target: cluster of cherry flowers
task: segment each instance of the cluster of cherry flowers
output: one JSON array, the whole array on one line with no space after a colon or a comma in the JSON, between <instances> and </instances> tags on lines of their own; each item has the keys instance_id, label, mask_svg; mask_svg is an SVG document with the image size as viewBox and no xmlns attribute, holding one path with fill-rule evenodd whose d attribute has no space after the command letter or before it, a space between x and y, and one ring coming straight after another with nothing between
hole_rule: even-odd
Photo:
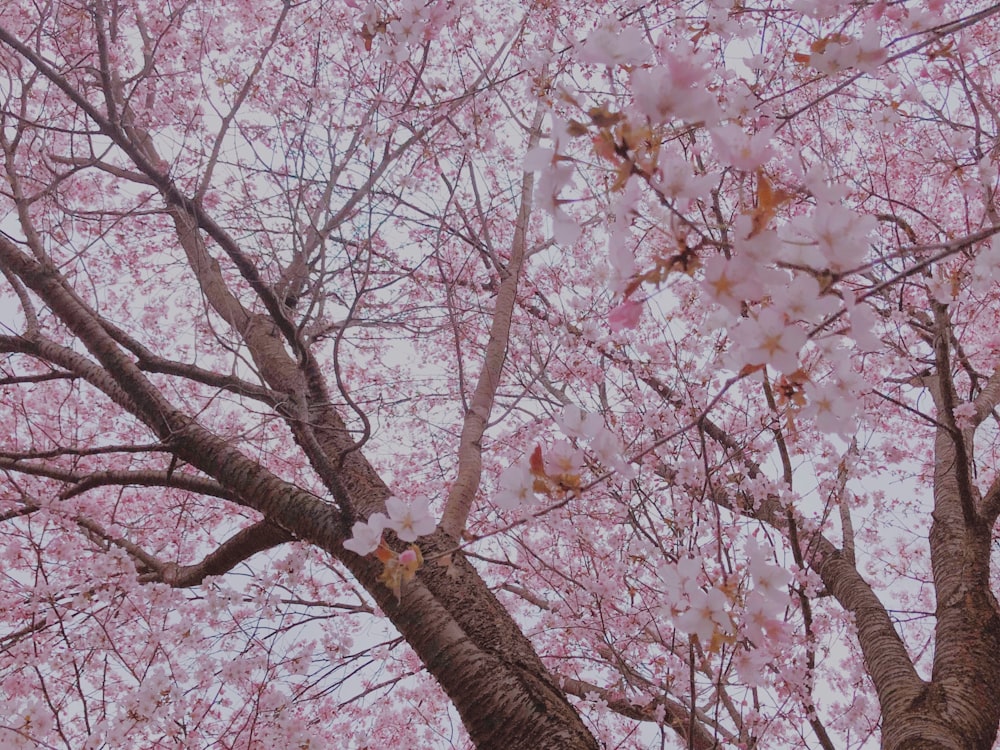
<instances>
[{"instance_id":1,"label":"cluster of cherry flowers","mask_svg":"<svg viewBox=\"0 0 1000 750\"><path fill-rule=\"evenodd\" d=\"M635 476L635 468L625 458L622 442L615 433L608 429L599 415L586 412L575 405L569 404L555 420L568 439L557 440L543 452L540 446L528 457L504 470L499 477L499 490L494 497L494 503L503 510L530 510L538 505L538 494L551 494L555 491L571 491L579 488L581 474L588 458L579 444L586 445L591 455L601 466L614 471L615 475L627 480Z\"/></svg>"},{"instance_id":2,"label":"cluster of cherry flowers","mask_svg":"<svg viewBox=\"0 0 1000 750\"><path fill-rule=\"evenodd\" d=\"M733 224L734 248L729 258L719 255L706 259L702 286L708 296L726 312L717 321L728 328L731 345L726 366L743 373L770 366L787 377L797 378L803 385L803 415L814 418L817 428L826 432L845 434L854 431L860 381L844 363L841 350L846 344L864 352L879 346L872 329L876 320L873 311L848 292L834 292L833 283L839 277L863 266L869 247L869 237L875 228L875 219L852 211L843 204L841 190L825 185L819 175L811 174L804 179L818 202L810 213L794 217L777 230L760 228L752 216L739 216ZM816 331L840 318L841 341L826 339L815 344L834 365L825 378L803 377L801 355L809 340L809 331Z\"/></svg>"},{"instance_id":3,"label":"cluster of cherry flowers","mask_svg":"<svg viewBox=\"0 0 1000 750\"><path fill-rule=\"evenodd\" d=\"M741 591L736 577L730 576L716 582L706 582L704 559L697 553L660 566L658 572L663 594L658 614L673 622L677 629L697 638L704 647L713 650L725 642L733 642L740 633L754 646L761 647L767 639L776 637L784 627L785 608L789 605L788 590L791 573L771 562L773 551L762 546L751 537L746 543L747 571L754 585L749 591ZM736 621L741 622L741 633L737 631Z\"/></svg>"},{"instance_id":4,"label":"cluster of cherry flowers","mask_svg":"<svg viewBox=\"0 0 1000 750\"><path fill-rule=\"evenodd\" d=\"M568 439L556 441L543 452L540 446L528 457L502 472L499 479L499 490L494 498L495 504L503 510L530 509L538 504L538 493L551 494L556 491L572 491L579 488L581 475L588 458L578 444L586 445L594 459L603 467L626 479L634 477L636 470L625 457L622 442L605 424L599 415L586 412L575 405L568 405L555 420ZM386 500L387 515L381 512L373 513L367 520L354 523L351 537L344 542L345 548L361 556L376 553L383 562L390 560L405 566L415 564L419 550L413 542L435 530L436 521L427 498L420 498L409 504L393 495ZM400 541L411 543L410 549L397 555L386 546L383 535L386 530L393 531Z\"/></svg>"},{"instance_id":5,"label":"cluster of cherry flowers","mask_svg":"<svg viewBox=\"0 0 1000 750\"><path fill-rule=\"evenodd\" d=\"M380 41L375 57L378 62L407 62L414 51L432 39L461 13L465 0L434 1L422 0L401 0L386 8L382 2L357 0L345 0L346 4L360 12L361 31L360 35L367 50L373 50L376 38Z\"/></svg>"},{"instance_id":6,"label":"cluster of cherry flowers","mask_svg":"<svg viewBox=\"0 0 1000 750\"><path fill-rule=\"evenodd\" d=\"M434 531L437 523L431 512L429 500L421 497L409 505L393 495L386 500L387 515L381 512L374 513L365 521L356 522L352 528L352 536L343 543L345 548L362 556L374 553L383 564L382 572L378 579L400 598L403 583L412 580L424 563L422 552L415 543L417 539ZM385 541L382 533L387 530L393 531L400 541L411 543L405 550L398 552L390 548Z\"/></svg>"},{"instance_id":7,"label":"cluster of cherry flowers","mask_svg":"<svg viewBox=\"0 0 1000 750\"><path fill-rule=\"evenodd\" d=\"M408 504L392 495L386 502L387 516L380 512L373 513L366 521L356 522L352 528L352 537L343 543L345 548L362 556L376 552L383 543L383 532L391 529L402 542L415 542L419 537L433 532L436 527L436 521L430 510L429 499L419 498L412 503Z\"/></svg>"},{"instance_id":8,"label":"cluster of cherry flowers","mask_svg":"<svg viewBox=\"0 0 1000 750\"><path fill-rule=\"evenodd\" d=\"M687 40L663 40L655 49L638 29L597 28L581 45L577 59L586 64L626 68L632 104L615 113L606 105L585 110L590 123L580 123L553 116L550 148L536 147L525 156L524 169L540 172L538 203L551 215L556 242L573 243L581 232L560 194L574 182L574 159L565 154L568 140L585 132L592 137L596 154L613 164L618 177L611 189L619 193L609 239L612 291L621 298L608 315L611 334L639 326L646 302L637 292L645 284L661 284L665 269L697 275L707 298L720 308L709 322L728 331L729 348L723 366L744 375L769 367L794 380L799 396L795 408L807 406L819 430L843 434L853 432L858 406L857 380L837 366L822 383L803 370L803 354L813 334L835 323L838 337L812 338L816 347L833 363L842 359L844 346L867 352L874 344L872 311L851 293L837 288L840 278L864 268L876 220L849 208L843 188L827 184L820 170L805 172L791 163L815 203L811 210L770 229L779 209L793 197L772 187L763 167L775 157L773 126L761 119L749 133L744 129L746 102L716 95L709 53ZM645 187L682 209L696 200L707 200L718 175L698 173L677 154L659 146L658 129L676 122L695 123L706 131L718 164L757 177L756 207L737 217L732 224L730 253L699 256L691 264L657 262L657 268L643 273L631 249L631 219L639 213ZM799 62L824 69L866 69L884 58L877 30L868 29L859 40L836 34L810 49ZM505 477L506 498L530 495L521 475L515 471Z\"/></svg>"}]
</instances>

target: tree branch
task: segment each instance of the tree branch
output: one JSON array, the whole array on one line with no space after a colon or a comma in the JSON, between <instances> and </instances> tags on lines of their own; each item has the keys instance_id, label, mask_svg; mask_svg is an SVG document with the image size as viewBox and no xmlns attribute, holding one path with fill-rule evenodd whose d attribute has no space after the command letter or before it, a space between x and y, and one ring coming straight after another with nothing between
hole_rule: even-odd
<instances>
[{"instance_id":1,"label":"tree branch","mask_svg":"<svg viewBox=\"0 0 1000 750\"><path fill-rule=\"evenodd\" d=\"M930 389L939 413L938 420L942 425L938 427L935 442L935 513L943 510L941 502L946 495L958 499L966 529L975 529L980 522L977 507L978 492L974 487L972 479L970 454L973 429L959 430L953 413L958 401L951 375L949 344L951 325L946 305L933 303L935 325L934 348L936 376L936 385Z\"/></svg>"},{"instance_id":2,"label":"tree branch","mask_svg":"<svg viewBox=\"0 0 1000 750\"><path fill-rule=\"evenodd\" d=\"M470 404L464 419L458 452L458 475L449 493L442 519L442 528L456 540L461 537L476 493L479 487L482 470L482 439L491 414L497 390L502 377L521 270L525 259L528 225L532 209L534 174L526 171L522 177L519 212L512 241L510 260L502 273L482 369ZM540 106L536 110L529 141L529 149L538 145L544 109Z\"/></svg>"},{"instance_id":3,"label":"tree branch","mask_svg":"<svg viewBox=\"0 0 1000 750\"><path fill-rule=\"evenodd\" d=\"M85 472L74 471L46 464L27 463L22 459L12 459L0 456L0 470L53 479L74 484L59 494L59 500L65 500L97 487L110 486L130 486L159 487L179 489L194 493L216 497L236 502L234 496L216 481L208 478L180 473L169 470L124 470Z\"/></svg>"},{"instance_id":4,"label":"tree branch","mask_svg":"<svg viewBox=\"0 0 1000 750\"><path fill-rule=\"evenodd\" d=\"M295 540L293 535L265 520L262 520L241 530L225 541L215 550L198 563L191 565L181 565L174 563L165 563L155 572L157 579L175 588L193 587L201 584L206 577L222 575L230 571L240 563L258 553ZM142 580L152 580L148 575Z\"/></svg>"},{"instance_id":5,"label":"tree branch","mask_svg":"<svg viewBox=\"0 0 1000 750\"><path fill-rule=\"evenodd\" d=\"M609 709L625 717L639 721L647 721L665 724L678 734L692 750L713 750L719 747L716 737L709 733L700 721L691 721L690 711L678 702L664 696L656 696L643 705L636 705L620 694L585 681L560 675L558 679L565 693L581 699L591 699L596 697L605 702ZM735 742L738 738L719 727L714 727L720 736L730 742Z\"/></svg>"}]
</instances>

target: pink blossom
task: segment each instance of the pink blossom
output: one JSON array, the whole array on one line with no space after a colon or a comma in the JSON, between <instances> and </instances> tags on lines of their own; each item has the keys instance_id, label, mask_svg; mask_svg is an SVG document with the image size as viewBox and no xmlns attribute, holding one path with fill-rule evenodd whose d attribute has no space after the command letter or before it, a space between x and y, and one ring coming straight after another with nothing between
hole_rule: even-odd
<instances>
[{"instance_id":1,"label":"pink blossom","mask_svg":"<svg viewBox=\"0 0 1000 750\"><path fill-rule=\"evenodd\" d=\"M862 264L869 252L869 234L874 230L876 223L874 217L862 215L840 203L821 201L811 214L796 217L792 219L782 233L789 253L787 260L798 264L810 266L818 270L827 269L837 272L847 271Z\"/></svg>"},{"instance_id":2,"label":"pink blossom","mask_svg":"<svg viewBox=\"0 0 1000 750\"><path fill-rule=\"evenodd\" d=\"M719 255L714 255L705 260L703 283L710 298L716 303L724 307L734 315L740 315L743 302L757 300L765 295L765 288L757 267L749 260L740 256L729 258Z\"/></svg>"},{"instance_id":3,"label":"pink blossom","mask_svg":"<svg viewBox=\"0 0 1000 750\"><path fill-rule=\"evenodd\" d=\"M732 631L732 621L729 616L726 607L729 600L723 592L714 587L706 591L699 589L692 593L690 597L690 605L687 611L677 617L675 621L678 627L686 632L697 636L703 644L708 644L716 630L728 633Z\"/></svg>"},{"instance_id":4,"label":"pink blossom","mask_svg":"<svg viewBox=\"0 0 1000 750\"><path fill-rule=\"evenodd\" d=\"M386 503L389 514L389 520L388 527L392 529L403 542L414 542L421 536L431 533L436 527L436 519L431 515L428 498L419 498L412 503L408 504L395 497L390 497Z\"/></svg>"},{"instance_id":5,"label":"pink blossom","mask_svg":"<svg viewBox=\"0 0 1000 750\"><path fill-rule=\"evenodd\" d=\"M791 281L774 294L774 305L788 320L817 323L838 310L840 301L832 294L822 294L819 283L812 275L798 272Z\"/></svg>"},{"instance_id":6,"label":"pink blossom","mask_svg":"<svg viewBox=\"0 0 1000 750\"><path fill-rule=\"evenodd\" d=\"M617 332L625 328L635 328L638 324L642 314L643 306L642 304L631 299L626 299L621 303L609 312L608 320L610 328L612 332Z\"/></svg>"},{"instance_id":7,"label":"pink blossom","mask_svg":"<svg viewBox=\"0 0 1000 750\"><path fill-rule=\"evenodd\" d=\"M753 171L763 165L775 155L770 143L774 135L772 129L764 129L750 135L737 125L729 124L711 129L712 142L719 159L725 164L746 171Z\"/></svg>"},{"instance_id":8,"label":"pink blossom","mask_svg":"<svg viewBox=\"0 0 1000 750\"><path fill-rule=\"evenodd\" d=\"M582 62L611 66L640 64L648 60L652 51L650 45L646 42L644 34L640 29L630 27L618 31L608 28L599 28L589 34L586 40L580 48L577 58Z\"/></svg>"},{"instance_id":9,"label":"pink blossom","mask_svg":"<svg viewBox=\"0 0 1000 750\"><path fill-rule=\"evenodd\" d=\"M515 465L508 468L501 473L499 480L500 489L493 498L495 504L505 510L514 510L524 505L529 505L535 501L534 486L534 478L527 465Z\"/></svg>"},{"instance_id":10,"label":"pink blossom","mask_svg":"<svg viewBox=\"0 0 1000 750\"><path fill-rule=\"evenodd\" d=\"M567 201L558 197L561 190L571 182L574 171L570 165L550 165L541 170L541 175L538 181L536 195L536 205L550 214L553 221L553 235L556 242L563 244L571 244L581 235L581 229L576 222L562 207ZM531 164L535 163L539 157L533 154Z\"/></svg>"},{"instance_id":11,"label":"pink blossom","mask_svg":"<svg viewBox=\"0 0 1000 750\"><path fill-rule=\"evenodd\" d=\"M399 564L404 566L411 565L415 565L418 561L418 559L416 551L412 549L407 549L400 553L398 558Z\"/></svg>"},{"instance_id":12,"label":"pink blossom","mask_svg":"<svg viewBox=\"0 0 1000 750\"><path fill-rule=\"evenodd\" d=\"M583 464L583 453L566 440L559 440L546 451L544 455L546 473L554 477L562 475L573 475L580 471Z\"/></svg>"},{"instance_id":13,"label":"pink blossom","mask_svg":"<svg viewBox=\"0 0 1000 750\"><path fill-rule=\"evenodd\" d=\"M783 619L786 610L789 605L789 599L786 592L780 597L766 594L759 589L755 589L746 594L742 616L742 630L756 647L761 648L765 646L768 639L772 641L779 641L785 634L785 623Z\"/></svg>"},{"instance_id":14,"label":"pink blossom","mask_svg":"<svg viewBox=\"0 0 1000 750\"><path fill-rule=\"evenodd\" d=\"M561 415L555 417L556 422L567 436L572 438L591 439L597 436L604 428L604 421L599 415L586 412L574 404L569 404L564 409Z\"/></svg>"},{"instance_id":15,"label":"pink blossom","mask_svg":"<svg viewBox=\"0 0 1000 750\"><path fill-rule=\"evenodd\" d=\"M953 412L957 427L962 430L970 429L976 425L977 410L975 404L971 402L965 402L954 407Z\"/></svg>"},{"instance_id":16,"label":"pink blossom","mask_svg":"<svg viewBox=\"0 0 1000 750\"><path fill-rule=\"evenodd\" d=\"M971 286L974 291L981 294L987 292L997 277L1000 270L1000 235L994 235L986 246L980 249L973 264Z\"/></svg>"},{"instance_id":17,"label":"pink blossom","mask_svg":"<svg viewBox=\"0 0 1000 750\"><path fill-rule=\"evenodd\" d=\"M522 167L525 171L532 172L536 172L541 171L551 166L555 158L555 149L546 147L536 147L529 150L522 159Z\"/></svg>"},{"instance_id":18,"label":"pink blossom","mask_svg":"<svg viewBox=\"0 0 1000 750\"><path fill-rule=\"evenodd\" d=\"M773 552L760 545L754 538L750 538L747 542L745 547L749 563L748 568L754 580L756 588L762 595L770 597L787 594L786 588L792 577L788 571L772 562Z\"/></svg>"},{"instance_id":19,"label":"pink blossom","mask_svg":"<svg viewBox=\"0 0 1000 750\"><path fill-rule=\"evenodd\" d=\"M798 353L807 341L806 333L796 324L787 322L781 314L771 306L760 310L756 317L744 319L733 329L732 336L742 356L743 363L750 366L771 365L780 371L787 374L799 368Z\"/></svg>"},{"instance_id":20,"label":"pink blossom","mask_svg":"<svg viewBox=\"0 0 1000 750\"><path fill-rule=\"evenodd\" d=\"M590 448L601 463L608 468L614 469L622 479L632 479L635 475L635 469L626 459L621 441L616 434L604 426L590 444Z\"/></svg>"},{"instance_id":21,"label":"pink blossom","mask_svg":"<svg viewBox=\"0 0 1000 750\"><path fill-rule=\"evenodd\" d=\"M651 183L658 192L671 199L678 200L686 200L703 199L710 196L711 190L717 182L718 174L697 174L693 166L678 154L672 151L665 150L661 155Z\"/></svg>"},{"instance_id":22,"label":"pink blossom","mask_svg":"<svg viewBox=\"0 0 1000 750\"><path fill-rule=\"evenodd\" d=\"M801 411L802 416L814 420L817 428L823 432L844 435L852 433L856 427L855 416L858 404L855 396L839 386L836 381L827 381L820 384L807 382L804 389L808 404Z\"/></svg>"},{"instance_id":23,"label":"pink blossom","mask_svg":"<svg viewBox=\"0 0 1000 750\"><path fill-rule=\"evenodd\" d=\"M677 54L667 53L666 65L636 70L632 75L631 82L633 94L637 109L654 123L664 123L675 119L693 122L717 122L720 116L719 102L708 89L707 82L710 72L705 63L706 57L689 49Z\"/></svg>"},{"instance_id":24,"label":"pink blossom","mask_svg":"<svg viewBox=\"0 0 1000 750\"><path fill-rule=\"evenodd\" d=\"M367 522L356 522L352 528L352 537L343 543L345 548L362 556L370 554L378 548L382 538L382 533L388 524L388 518L382 512L376 512L370 516Z\"/></svg>"}]
</instances>

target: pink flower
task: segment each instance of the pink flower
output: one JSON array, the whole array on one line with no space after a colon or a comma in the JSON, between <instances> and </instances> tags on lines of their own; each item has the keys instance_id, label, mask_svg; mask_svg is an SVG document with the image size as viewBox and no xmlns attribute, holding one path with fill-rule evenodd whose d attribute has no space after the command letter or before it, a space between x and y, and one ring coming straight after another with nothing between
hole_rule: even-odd
<instances>
[{"instance_id":1,"label":"pink flower","mask_svg":"<svg viewBox=\"0 0 1000 750\"><path fill-rule=\"evenodd\" d=\"M751 171L763 165L774 155L770 142L774 134L771 129L765 128L753 134L747 134L738 125L730 124L714 128L711 132L712 143L719 158L724 164L746 171Z\"/></svg>"},{"instance_id":2,"label":"pink flower","mask_svg":"<svg viewBox=\"0 0 1000 750\"><path fill-rule=\"evenodd\" d=\"M663 53L664 64L654 67L637 69L631 76L632 92L637 109L654 123L664 123L674 119L712 124L718 123L720 115L718 99L710 90L709 83L712 73L709 55L704 51L697 51L687 42L678 45L675 50Z\"/></svg>"},{"instance_id":3,"label":"pink flower","mask_svg":"<svg viewBox=\"0 0 1000 750\"><path fill-rule=\"evenodd\" d=\"M599 415L586 412L574 404L569 404L564 409L561 415L555 417L555 420L565 434L569 437L589 440L596 437L604 428L603 420Z\"/></svg>"},{"instance_id":4,"label":"pink flower","mask_svg":"<svg viewBox=\"0 0 1000 750\"><path fill-rule=\"evenodd\" d=\"M583 465L584 457L581 451L574 447L568 440L558 440L545 453L545 471L550 476L556 477L573 475L578 473Z\"/></svg>"},{"instance_id":5,"label":"pink flower","mask_svg":"<svg viewBox=\"0 0 1000 750\"><path fill-rule=\"evenodd\" d=\"M522 464L509 467L500 474L499 481L499 490L494 498L495 504L505 510L512 510L519 507L523 504L530 504L535 500L534 489L534 478L531 474L528 466Z\"/></svg>"},{"instance_id":6,"label":"pink flower","mask_svg":"<svg viewBox=\"0 0 1000 750\"><path fill-rule=\"evenodd\" d=\"M811 382L806 383L804 389L808 404L801 411L801 417L814 419L816 426L821 432L838 434L842 436L851 434L857 428L855 416L860 406L858 399L849 389L843 388L836 382L827 381L817 385Z\"/></svg>"},{"instance_id":7,"label":"pink flower","mask_svg":"<svg viewBox=\"0 0 1000 750\"><path fill-rule=\"evenodd\" d=\"M559 194L563 188L569 185L572 180L574 173L573 167L564 164L559 166L553 165L543 168L537 186L536 205L552 215L553 225L553 235L556 242L562 244L571 244L581 235L581 228L562 207L568 200L559 198ZM534 166L538 161L538 157L532 153L529 165Z\"/></svg>"},{"instance_id":8,"label":"pink flower","mask_svg":"<svg viewBox=\"0 0 1000 750\"><path fill-rule=\"evenodd\" d=\"M344 547L362 556L367 555L375 551L381 542L382 532L388 523L388 519L383 513L375 513L365 522L356 522L352 528L352 538L344 542Z\"/></svg>"},{"instance_id":9,"label":"pink flower","mask_svg":"<svg viewBox=\"0 0 1000 750\"><path fill-rule=\"evenodd\" d=\"M774 550L769 550L758 543L756 539L750 537L745 546L748 559L748 568L755 582L756 590L766 597L771 598L782 598L787 592L787 586L792 579L791 573L770 561Z\"/></svg>"},{"instance_id":10,"label":"pink flower","mask_svg":"<svg viewBox=\"0 0 1000 750\"><path fill-rule=\"evenodd\" d=\"M417 564L418 560L416 551L412 549L407 549L399 554L399 564L404 566Z\"/></svg>"},{"instance_id":11,"label":"pink flower","mask_svg":"<svg viewBox=\"0 0 1000 750\"><path fill-rule=\"evenodd\" d=\"M772 365L784 374L792 373L799 367L798 352L807 342L807 334L794 323L788 323L780 313L772 307L767 307L760 310L755 318L745 318L733 329L733 336L743 353L744 363L751 366L764 365Z\"/></svg>"},{"instance_id":12,"label":"pink flower","mask_svg":"<svg viewBox=\"0 0 1000 750\"><path fill-rule=\"evenodd\" d=\"M647 61L652 51L642 31L636 28L625 28L616 32L610 28L600 28L592 31L580 48L578 58L582 62L594 63L608 66L640 64Z\"/></svg>"},{"instance_id":13,"label":"pink flower","mask_svg":"<svg viewBox=\"0 0 1000 750\"><path fill-rule=\"evenodd\" d=\"M734 315L740 315L742 303L746 300L755 300L765 295L765 288L760 278L767 278L760 268L747 258L738 256L728 259L721 255L709 257L703 265L704 271L703 283L711 299L723 306Z\"/></svg>"},{"instance_id":14,"label":"pink flower","mask_svg":"<svg viewBox=\"0 0 1000 750\"><path fill-rule=\"evenodd\" d=\"M385 502L389 513L388 527L395 531L400 540L407 542L414 542L421 536L432 533L435 529L437 524L430 511L429 502L426 498L420 498L411 504L407 504L398 498L392 496Z\"/></svg>"},{"instance_id":15,"label":"pink flower","mask_svg":"<svg viewBox=\"0 0 1000 750\"><path fill-rule=\"evenodd\" d=\"M700 589L691 593L689 609L677 617L675 621L678 628L692 635L697 635L702 642L707 644L717 630L726 633L732 633L732 621L727 613L726 606L729 601L725 594L718 589L713 587L706 592Z\"/></svg>"},{"instance_id":16,"label":"pink flower","mask_svg":"<svg viewBox=\"0 0 1000 750\"><path fill-rule=\"evenodd\" d=\"M616 332L626 328L634 328L638 325L642 311L642 304L631 299L627 299L610 311L608 318L609 325L612 332Z\"/></svg>"}]
</instances>

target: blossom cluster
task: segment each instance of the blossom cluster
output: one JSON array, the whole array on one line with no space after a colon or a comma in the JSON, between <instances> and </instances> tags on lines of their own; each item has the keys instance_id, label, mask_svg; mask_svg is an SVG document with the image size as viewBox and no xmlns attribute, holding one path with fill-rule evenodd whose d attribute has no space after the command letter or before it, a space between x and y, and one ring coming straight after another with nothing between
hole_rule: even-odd
<instances>
[{"instance_id":1,"label":"blossom cluster","mask_svg":"<svg viewBox=\"0 0 1000 750\"><path fill-rule=\"evenodd\" d=\"M543 456L539 448L534 457L541 465L533 465L530 458L509 467L500 474L499 490L494 499L495 504L506 511L535 505L538 491L546 492L554 488L570 488L578 486L580 473L585 463L586 455L573 441L586 444L594 458L603 466L614 470L618 476L628 479L635 475L635 469L626 459L621 441L605 424L599 415L586 412L575 405L567 405L555 421L569 440L559 440L547 448Z\"/></svg>"},{"instance_id":2,"label":"blossom cluster","mask_svg":"<svg viewBox=\"0 0 1000 750\"><path fill-rule=\"evenodd\" d=\"M762 646L768 636L774 636L783 626L785 608L789 605L787 586L792 577L787 571L770 561L774 553L750 538L745 547L748 563L747 572L753 584L752 589L741 592L732 580L714 581L707 585L703 581L705 560L697 554L661 565L658 573L663 587L664 601L660 608L663 615L672 620L678 629L698 638L705 647L720 639L731 640L737 636L737 613L743 636L756 647Z\"/></svg>"},{"instance_id":3,"label":"blossom cluster","mask_svg":"<svg viewBox=\"0 0 1000 750\"><path fill-rule=\"evenodd\" d=\"M352 537L343 543L345 548L360 555L367 555L376 551L381 544L383 531L387 529L393 531L400 540L406 542L415 542L419 537L433 532L436 527L436 521L430 510L429 499L419 497L415 502L408 504L393 496L386 500L387 516L379 511L373 514L365 521L356 522L352 528Z\"/></svg>"},{"instance_id":4,"label":"blossom cluster","mask_svg":"<svg viewBox=\"0 0 1000 750\"><path fill-rule=\"evenodd\" d=\"M623 71L631 102L615 112L605 103L589 109L576 101L585 121L568 120L552 112L552 148L535 147L524 159L524 169L540 172L538 204L551 215L555 242L572 243L580 236L580 227L565 207L574 200L561 196L572 184L576 165L568 147L570 139L588 132L598 156L614 165L613 192L618 193L609 237L610 289L619 299L606 320L612 334L640 326L645 300L634 292L644 284L660 285L668 272L681 271L697 278L708 299L722 309L711 321L728 331L729 351L725 366L743 374L770 367L808 383L819 399L812 411L823 415L816 425L825 431L847 433L853 429L858 395L847 387L849 376L818 387L803 373L806 349L815 334L835 323L841 342L867 352L873 338L871 310L839 283L850 274L865 271L877 220L849 207L843 187L829 184L822 170L787 161L782 165L800 178L803 193L811 196L814 204L773 228L779 210L795 197L773 187L764 169L779 159L776 126L765 116L752 121L745 116L746 103L721 83L709 51L690 41L664 38L654 45L639 30L612 25L596 29L580 44L579 62ZM677 213L695 201L705 201L724 169L756 180L757 190L752 207L738 213L728 230L726 253L691 252L693 263L655 260L656 268L644 273L632 251L632 224L648 189L657 195L652 204L669 203ZM824 69L866 69L884 57L878 30L872 26L858 40L841 34L821 38L799 62ZM702 148L715 158L695 169L661 135L682 123L704 132ZM509 489L529 491L512 473L503 480ZM835 362L843 353L823 343L820 352Z\"/></svg>"},{"instance_id":5,"label":"blossom cluster","mask_svg":"<svg viewBox=\"0 0 1000 750\"><path fill-rule=\"evenodd\" d=\"M732 248L728 255L714 254L702 259L696 276L706 297L719 308L709 319L713 326L726 329L729 346L724 365L733 371L746 374L769 366L786 376L799 378L805 384L803 416L817 416L816 427L825 432L846 434L854 430L860 384L856 375L843 365L844 346L864 353L880 346L873 330L876 320L871 308L856 299L854 293L836 287L837 280L864 266L876 220L843 206L839 190L825 184L817 173L805 177L818 202L810 212L794 217L778 229L765 228L780 201L762 173L758 173L758 206L754 212L738 216L731 225ZM628 296L640 283L656 274L640 274L618 231L612 235L610 256L616 279L631 279L617 286L625 291L625 299L610 311L608 322L612 332L639 325L643 304ZM813 348L834 364L829 377L819 380L817 365L810 365L810 375L803 375L803 362L811 340ZM810 335L825 329L841 335L812 340ZM620 202L639 201L630 189L624 189ZM987 277L991 264L987 261L980 276Z\"/></svg>"}]
</instances>

